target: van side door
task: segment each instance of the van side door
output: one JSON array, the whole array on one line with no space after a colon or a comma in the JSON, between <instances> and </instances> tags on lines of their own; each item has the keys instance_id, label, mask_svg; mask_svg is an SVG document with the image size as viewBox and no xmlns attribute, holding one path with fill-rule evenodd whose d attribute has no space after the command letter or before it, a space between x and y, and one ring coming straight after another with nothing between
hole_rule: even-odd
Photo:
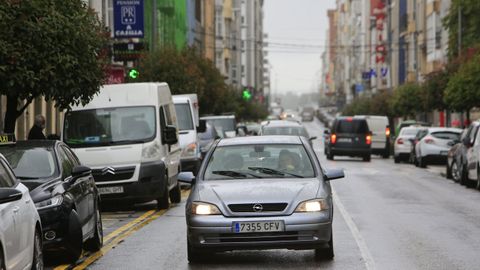
<instances>
[{"instance_id":1,"label":"van side door","mask_svg":"<svg viewBox=\"0 0 480 270\"><path fill-rule=\"evenodd\" d=\"M160 107L160 124L162 140L162 147L164 155L164 161L166 168L168 171L168 180L169 186L176 184L176 176L179 172L179 166L181 150L178 143L170 145L164 142L164 130L167 125L177 127L177 123L175 115L175 109L173 104L168 104ZM177 139L178 137L178 128L177 130Z\"/></svg>"}]
</instances>

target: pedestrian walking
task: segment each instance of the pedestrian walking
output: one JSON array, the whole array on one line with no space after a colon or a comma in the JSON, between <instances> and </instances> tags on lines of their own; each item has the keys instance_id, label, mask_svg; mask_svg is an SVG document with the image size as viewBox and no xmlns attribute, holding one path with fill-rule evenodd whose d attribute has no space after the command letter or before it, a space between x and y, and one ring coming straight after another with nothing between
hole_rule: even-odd
<instances>
[{"instance_id":1,"label":"pedestrian walking","mask_svg":"<svg viewBox=\"0 0 480 270\"><path fill-rule=\"evenodd\" d=\"M42 115L39 115L35 116L34 124L30 130L28 137L28 140L45 140L46 138L44 134L43 135L43 130L45 127L45 125L46 121L44 116Z\"/></svg>"}]
</instances>

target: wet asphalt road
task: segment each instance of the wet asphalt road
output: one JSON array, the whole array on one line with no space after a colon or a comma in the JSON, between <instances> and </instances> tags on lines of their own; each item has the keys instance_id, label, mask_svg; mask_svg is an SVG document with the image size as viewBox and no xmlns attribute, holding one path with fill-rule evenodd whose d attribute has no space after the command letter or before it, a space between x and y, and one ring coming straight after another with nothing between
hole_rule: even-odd
<instances>
[{"instance_id":1,"label":"wet asphalt road","mask_svg":"<svg viewBox=\"0 0 480 270\"><path fill-rule=\"evenodd\" d=\"M345 168L346 178L332 182L335 194L334 241L336 257L333 261L318 262L314 260L313 251L295 251L283 250L261 251L239 251L216 254L207 263L198 265L189 265L186 256L186 228L184 214L184 203L176 205L163 215L129 237L93 264L87 269L480 269L480 192L466 188L444 178L436 171L420 169L408 164L394 164L392 159L383 159L374 157L370 163L351 158L335 158L335 161L326 161L323 152L323 145L320 139L313 144L323 165L327 168ZM321 137L323 130L318 121L305 123L311 135Z\"/></svg>"}]
</instances>

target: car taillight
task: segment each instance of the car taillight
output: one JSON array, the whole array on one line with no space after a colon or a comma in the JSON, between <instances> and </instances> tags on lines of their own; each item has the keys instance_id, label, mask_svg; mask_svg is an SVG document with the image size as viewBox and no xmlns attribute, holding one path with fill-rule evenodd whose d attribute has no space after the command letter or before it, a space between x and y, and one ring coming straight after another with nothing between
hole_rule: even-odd
<instances>
[{"instance_id":1,"label":"car taillight","mask_svg":"<svg viewBox=\"0 0 480 270\"><path fill-rule=\"evenodd\" d=\"M402 138L400 138L397 140L397 144L403 144L404 143Z\"/></svg>"},{"instance_id":2,"label":"car taillight","mask_svg":"<svg viewBox=\"0 0 480 270\"><path fill-rule=\"evenodd\" d=\"M366 144L370 145L371 143L372 136L371 135L367 135L366 138Z\"/></svg>"},{"instance_id":3,"label":"car taillight","mask_svg":"<svg viewBox=\"0 0 480 270\"><path fill-rule=\"evenodd\" d=\"M390 136L390 129L388 126L385 131L385 133L387 137Z\"/></svg>"},{"instance_id":4,"label":"car taillight","mask_svg":"<svg viewBox=\"0 0 480 270\"><path fill-rule=\"evenodd\" d=\"M337 137L336 134L331 134L330 138L330 142L333 144L337 143L336 142Z\"/></svg>"},{"instance_id":5,"label":"car taillight","mask_svg":"<svg viewBox=\"0 0 480 270\"><path fill-rule=\"evenodd\" d=\"M433 138L426 138L425 137L424 142L428 144L433 144L434 142Z\"/></svg>"}]
</instances>

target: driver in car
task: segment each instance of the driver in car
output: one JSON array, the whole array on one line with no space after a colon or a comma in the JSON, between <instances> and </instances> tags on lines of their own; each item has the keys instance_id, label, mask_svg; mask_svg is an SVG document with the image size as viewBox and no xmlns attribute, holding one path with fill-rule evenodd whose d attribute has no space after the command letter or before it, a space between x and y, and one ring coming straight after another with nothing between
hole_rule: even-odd
<instances>
[{"instance_id":1,"label":"driver in car","mask_svg":"<svg viewBox=\"0 0 480 270\"><path fill-rule=\"evenodd\" d=\"M287 150L282 150L279 155L279 164L278 168L279 170L288 171L295 171L299 169L299 163L297 159L294 157L295 153L293 153Z\"/></svg>"}]
</instances>

